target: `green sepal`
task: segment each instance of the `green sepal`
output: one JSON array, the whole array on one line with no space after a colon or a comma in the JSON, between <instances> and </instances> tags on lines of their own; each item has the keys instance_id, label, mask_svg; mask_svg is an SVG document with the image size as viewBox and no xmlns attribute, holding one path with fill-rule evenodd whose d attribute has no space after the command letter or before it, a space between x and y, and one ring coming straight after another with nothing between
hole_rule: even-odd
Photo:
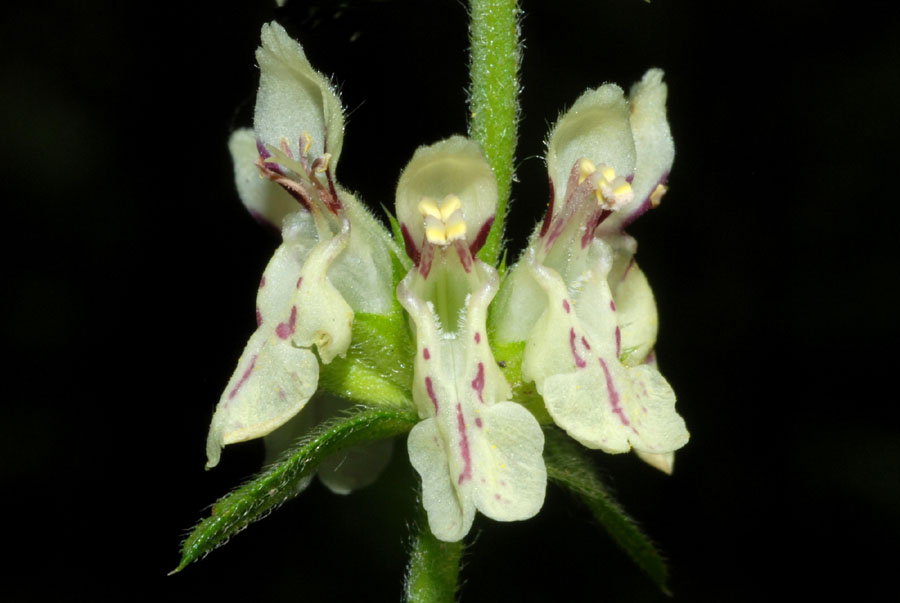
<instances>
[{"instance_id":1,"label":"green sepal","mask_svg":"<svg viewBox=\"0 0 900 603\"><path fill-rule=\"evenodd\" d=\"M404 602L409 603L438 603L455 601L461 558L465 547L463 540L455 542L445 542L436 538L430 530L426 514L419 495L419 514L414 526L416 532L411 542L410 558L406 570L404 585Z\"/></svg>"},{"instance_id":2,"label":"green sepal","mask_svg":"<svg viewBox=\"0 0 900 603\"><path fill-rule=\"evenodd\" d=\"M672 596L667 586L668 570L664 560L651 541L613 498L606 487L597 475L591 459L579 445L558 428L550 426L544 428L545 438L544 454L548 479L573 493L584 502L598 521L617 544L621 546L638 567L657 585L664 594Z\"/></svg>"},{"instance_id":3,"label":"green sepal","mask_svg":"<svg viewBox=\"0 0 900 603\"><path fill-rule=\"evenodd\" d=\"M395 243L400 249L405 250L406 246L401 227L398 220L395 217L383 204L382 208L387 216L391 229L393 238ZM411 268L413 264L411 259L404 253L402 257L396 258L404 268L403 275ZM392 259L394 259L394 254L392 253ZM393 284L396 285L399 280Z\"/></svg>"},{"instance_id":4,"label":"green sepal","mask_svg":"<svg viewBox=\"0 0 900 603\"><path fill-rule=\"evenodd\" d=\"M257 476L213 504L211 516L201 521L183 543L181 561L172 573L176 573L223 544L229 539L294 496L299 482L314 471L323 460L346 448L406 433L417 423L418 417L414 411L402 409L360 407L349 414L318 426L286 454L281 461L270 466Z\"/></svg>"},{"instance_id":5,"label":"green sepal","mask_svg":"<svg viewBox=\"0 0 900 603\"><path fill-rule=\"evenodd\" d=\"M344 358L337 357L330 363L320 368L319 385L323 390L355 401L372 405L388 405L413 409L411 390L412 380L412 363L408 361L415 354L407 323L398 304L390 315L355 313L351 344Z\"/></svg>"},{"instance_id":6,"label":"green sepal","mask_svg":"<svg viewBox=\"0 0 900 603\"><path fill-rule=\"evenodd\" d=\"M401 257L393 252L390 252L390 256L392 264L392 275L393 289L396 291L397 286L406 275L411 268L411 264L408 265L402 261L405 257ZM396 297L394 295L393 308L395 312L403 313L402 307Z\"/></svg>"}]
</instances>

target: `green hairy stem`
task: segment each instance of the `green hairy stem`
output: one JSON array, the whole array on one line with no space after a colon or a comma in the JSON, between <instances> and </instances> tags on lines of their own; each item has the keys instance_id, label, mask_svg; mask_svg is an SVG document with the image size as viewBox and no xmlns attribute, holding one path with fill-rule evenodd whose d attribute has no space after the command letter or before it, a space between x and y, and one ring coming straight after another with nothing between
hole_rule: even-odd
<instances>
[{"instance_id":1,"label":"green hairy stem","mask_svg":"<svg viewBox=\"0 0 900 603\"><path fill-rule=\"evenodd\" d=\"M498 204L496 217L484 246L477 256L488 264L495 265L501 250L514 166L514 157L517 140L520 50L518 22L519 8L516 0L470 0L470 75L469 106L470 112L469 135L480 143L495 174L498 188Z\"/></svg>"},{"instance_id":2,"label":"green hairy stem","mask_svg":"<svg viewBox=\"0 0 900 603\"><path fill-rule=\"evenodd\" d=\"M420 513L415 526L417 532L411 544L411 550L405 583L405 602L410 603L441 603L454 601L457 588L460 561L464 547L463 542L444 542L439 540L431 533L425 512L420 503Z\"/></svg>"}]
</instances>

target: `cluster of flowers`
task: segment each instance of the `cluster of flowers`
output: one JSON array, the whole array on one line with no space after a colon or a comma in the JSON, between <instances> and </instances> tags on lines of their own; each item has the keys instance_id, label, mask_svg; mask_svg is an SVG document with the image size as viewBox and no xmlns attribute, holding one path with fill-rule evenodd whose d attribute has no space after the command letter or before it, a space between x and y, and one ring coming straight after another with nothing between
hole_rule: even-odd
<instances>
[{"instance_id":1,"label":"cluster of flowers","mask_svg":"<svg viewBox=\"0 0 900 603\"><path fill-rule=\"evenodd\" d=\"M499 521L522 520L537 514L543 503L546 485L541 422L552 421L584 446L616 454L634 449L645 461L671 472L674 451L689 441L685 423L675 410L675 393L656 368L653 352L657 331L656 306L647 280L634 261L636 242L622 229L662 198L675 151L665 113L666 88L659 70L649 70L627 95L611 83L584 93L556 124L548 139L547 163L552 191L550 207L518 262L502 274L476 257L496 216L496 179L478 143L459 135L418 149L398 180L395 210L402 242L387 231L356 198L335 181L344 128L342 107L327 79L312 68L301 47L276 23L264 26L257 58L261 72L253 129L234 132L230 143L239 195L256 218L281 226L283 241L263 273L257 300L257 326L215 411L208 439L208 467L218 464L223 445L259 437L305 430L340 403L318 392L320 369L346 353L353 340L355 315L386 315L401 304L415 345L409 391L420 419L407 438L409 459L422 480L423 503L434 535L449 542L465 537L477 511ZM319 470L322 480L336 492L346 492L369 481L385 464L389 448L377 444ZM491 348L520 349L517 369L544 402L538 410L514 401L510 385ZM395 288L394 270L399 257L406 274Z\"/></svg>"}]
</instances>

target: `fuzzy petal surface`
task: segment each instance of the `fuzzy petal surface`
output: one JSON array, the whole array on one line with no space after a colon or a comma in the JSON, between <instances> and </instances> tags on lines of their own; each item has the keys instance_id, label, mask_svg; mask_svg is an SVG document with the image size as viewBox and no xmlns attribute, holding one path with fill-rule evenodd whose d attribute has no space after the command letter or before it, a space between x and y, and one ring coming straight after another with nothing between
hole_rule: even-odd
<instances>
[{"instance_id":1,"label":"fuzzy petal surface","mask_svg":"<svg viewBox=\"0 0 900 603\"><path fill-rule=\"evenodd\" d=\"M299 203L280 186L262 177L255 163L258 157L256 137L252 130L246 128L237 130L231 135L228 145L233 160L235 184L242 203L255 219L279 230L285 217L299 209Z\"/></svg>"},{"instance_id":2,"label":"fuzzy petal surface","mask_svg":"<svg viewBox=\"0 0 900 603\"><path fill-rule=\"evenodd\" d=\"M331 154L332 171L336 168L342 145L344 122L341 104L328 80L311 66L300 44L293 40L279 23L273 22L262 26L261 45L256 54L261 73L254 118L254 129L258 138L265 144L279 147L284 138L294 157L301 157L304 131L310 135L310 148L308 152L311 157L319 157L327 152Z\"/></svg>"},{"instance_id":3,"label":"fuzzy petal surface","mask_svg":"<svg viewBox=\"0 0 900 603\"><path fill-rule=\"evenodd\" d=\"M434 304L420 297L416 290L419 274L414 268L398 288L398 298L415 325L417 352L414 373L413 397L423 421L412 430L408 442L410 459L423 480L423 500L432 530L438 538L447 541L460 540L468 531L476 509L495 520L508 521L526 519L537 513L543 504L546 485L546 472L542 458L543 434L538 423L526 409L507 400L510 390L492 355L485 330L486 310L497 289L498 278L495 269L477 261L472 266L471 278L476 284L467 296L457 325L442 324ZM430 278L442 278L436 268Z\"/></svg>"},{"instance_id":4,"label":"fuzzy petal surface","mask_svg":"<svg viewBox=\"0 0 900 603\"><path fill-rule=\"evenodd\" d=\"M547 308L535 327L527 343L522 368L523 377L533 380L555 422L574 438L586 446L612 453L626 452L632 448L653 453L666 453L683 446L689 437L683 421L674 409L675 396L670 386L655 368L645 365L629 368L619 362L620 335L611 292L606 279L610 268L610 250L597 239L592 245L589 271L580 278L572 293L557 272L537 262L532 254L528 262L532 274L547 296Z\"/></svg>"}]
</instances>

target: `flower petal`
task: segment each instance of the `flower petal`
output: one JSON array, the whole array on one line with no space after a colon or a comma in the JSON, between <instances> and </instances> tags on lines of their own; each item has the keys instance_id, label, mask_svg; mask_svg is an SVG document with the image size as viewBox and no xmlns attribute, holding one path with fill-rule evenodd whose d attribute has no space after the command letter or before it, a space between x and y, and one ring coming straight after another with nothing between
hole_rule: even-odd
<instances>
[{"instance_id":1,"label":"flower petal","mask_svg":"<svg viewBox=\"0 0 900 603\"><path fill-rule=\"evenodd\" d=\"M498 342L505 343L526 341L533 327L545 310L547 302L546 296L529 272L525 261L520 261L510 268L502 282L496 299L493 303L491 312L492 330Z\"/></svg>"},{"instance_id":2,"label":"flower petal","mask_svg":"<svg viewBox=\"0 0 900 603\"><path fill-rule=\"evenodd\" d=\"M586 446L613 453L627 452L631 447L653 453L668 452L684 445L689 438L683 421L674 410L675 396L665 379L654 368L644 365L628 369L619 362L616 314L606 279L609 269L609 256L602 241L592 243L593 267L579 281L574 289L581 292L578 298L570 297L564 281L557 272L537 262L533 250L527 260L532 274L547 296L547 308L528 339L522 365L523 378L533 380L555 422L574 438Z\"/></svg>"},{"instance_id":3,"label":"flower petal","mask_svg":"<svg viewBox=\"0 0 900 603\"><path fill-rule=\"evenodd\" d=\"M613 285L613 298L616 302L618 322L621 329L621 357L626 365L633 366L643 362L655 344L658 330L658 316L655 301L647 279L636 263L633 263L623 279Z\"/></svg>"},{"instance_id":4,"label":"flower petal","mask_svg":"<svg viewBox=\"0 0 900 603\"><path fill-rule=\"evenodd\" d=\"M666 115L667 86L663 81L663 72L659 69L651 69L646 72L641 81L632 86L629 96L631 112L630 120L637 157L632 185L634 200L613 215L599 227L601 232L613 232L620 229L638 217L653 205L658 203L666 188L656 189L666 182L674 160L674 145Z\"/></svg>"},{"instance_id":5,"label":"flower petal","mask_svg":"<svg viewBox=\"0 0 900 603\"><path fill-rule=\"evenodd\" d=\"M353 311L330 281L327 275L330 266L346 247L350 237L349 222L345 221L343 230L338 234L315 245L303 265L296 283L287 318L276 326L276 335L283 339L290 339L294 346L303 347L315 346L323 363L328 364L336 356L345 354L351 340L353 319Z\"/></svg>"},{"instance_id":6,"label":"flower petal","mask_svg":"<svg viewBox=\"0 0 900 603\"><path fill-rule=\"evenodd\" d=\"M628 437L636 450L654 453L665 453L674 451L686 444L689 437L684 421L674 409L675 395L671 387L659 371L648 365L644 364L626 370L631 383L631 398L626 400L625 411L632 424L632 432Z\"/></svg>"},{"instance_id":7,"label":"flower petal","mask_svg":"<svg viewBox=\"0 0 900 603\"><path fill-rule=\"evenodd\" d=\"M674 451L672 452L656 454L636 450L635 453L639 458L651 466L669 475L673 475L675 455Z\"/></svg>"},{"instance_id":8,"label":"flower petal","mask_svg":"<svg viewBox=\"0 0 900 603\"><path fill-rule=\"evenodd\" d=\"M255 219L280 231L284 217L300 208L298 202L280 186L260 176L259 170L255 163L259 155L255 135L252 130L244 128L235 131L231 136L228 143L234 166L234 177L239 196L243 204Z\"/></svg>"},{"instance_id":9,"label":"flower petal","mask_svg":"<svg viewBox=\"0 0 900 603\"><path fill-rule=\"evenodd\" d=\"M349 242L345 251L337 257L328 272L329 279L354 311L385 315L389 313L395 302L394 285L390 253L400 256L401 252L392 240L389 233L367 208L352 195L338 187L345 214L352 225Z\"/></svg>"},{"instance_id":10,"label":"flower petal","mask_svg":"<svg viewBox=\"0 0 900 603\"><path fill-rule=\"evenodd\" d=\"M254 119L254 131L263 143L279 148L283 138L296 159L301 156L301 139L306 131L309 136L309 157L322 157L326 152L331 154L330 165L334 173L342 146L344 121L341 104L327 79L312 68L300 44L293 40L279 23L273 22L262 26L261 46L255 53L261 72Z\"/></svg>"},{"instance_id":11,"label":"flower petal","mask_svg":"<svg viewBox=\"0 0 900 603\"><path fill-rule=\"evenodd\" d=\"M393 448L393 441L389 439L375 442L346 450L326 459L319 467L318 475L323 484L334 493L344 495L372 484L379 476L389 463Z\"/></svg>"},{"instance_id":12,"label":"flower petal","mask_svg":"<svg viewBox=\"0 0 900 603\"><path fill-rule=\"evenodd\" d=\"M484 228L490 226L496 212L497 198L496 179L478 144L462 136L454 136L429 146L419 147L401 175L396 192L396 214L401 226L410 236L411 244L418 248L426 236L419 204L423 199L442 200L448 194L452 193L462 200L461 208L467 229L465 236L468 245L476 243Z\"/></svg>"},{"instance_id":13,"label":"flower petal","mask_svg":"<svg viewBox=\"0 0 900 603\"><path fill-rule=\"evenodd\" d=\"M437 538L444 541L453 542L462 539L468 532L474 519L475 511L474 501L469 497L460 497L457 492L450 468L445 442L434 418L428 418L416 424L410 432L408 439L408 447L410 462L422 479L422 502L427 514L430 529Z\"/></svg>"},{"instance_id":14,"label":"flower petal","mask_svg":"<svg viewBox=\"0 0 900 603\"><path fill-rule=\"evenodd\" d=\"M229 382L213 417L207 442L208 468L216 466L219 461L221 449L224 445L244 441L265 435L281 425L299 412L315 391L318 380L318 362L314 354L307 349L297 348L264 332L258 331L250 340L238 364L238 368Z\"/></svg>"},{"instance_id":15,"label":"flower petal","mask_svg":"<svg viewBox=\"0 0 900 603\"><path fill-rule=\"evenodd\" d=\"M312 241L308 217L300 213L288 220L284 231L285 243L277 249L261 280L257 301L258 328L248 343L220 400L213 418L207 442L208 468L218 464L222 446L263 436L290 420L303 408L316 390L319 370L318 361L311 348L315 343L320 358L327 364L337 355L345 353L350 341L353 318L353 311L329 282L326 275L329 266L345 247L349 238L349 225L338 235L309 247Z\"/></svg>"},{"instance_id":16,"label":"flower petal","mask_svg":"<svg viewBox=\"0 0 900 603\"><path fill-rule=\"evenodd\" d=\"M440 326L440 300L435 303L422 299L415 291L420 272L413 268L398 287L398 298L415 324L417 351L414 373L413 397L423 421L412 430L408 443L410 460L423 479L423 500L433 533L440 539L449 541L459 540L468 532L476 508L489 517L504 521L525 519L535 515L542 505L546 486L546 473L542 457L543 435L538 423L528 411L513 402L503 401L511 392L492 355L485 330L486 310L497 289L498 278L496 270L477 260L471 267L472 287L461 312L459 326L455 329Z\"/></svg>"},{"instance_id":17,"label":"flower petal","mask_svg":"<svg viewBox=\"0 0 900 603\"><path fill-rule=\"evenodd\" d=\"M548 170L555 192L554 211L561 207L570 173L579 160L585 158L595 163L603 163L612 167L618 175L628 176L633 173L636 159L635 144L629 123L629 106L621 88L614 84L606 84L596 89L585 92L558 121L550 135L547 157Z\"/></svg>"},{"instance_id":18,"label":"flower petal","mask_svg":"<svg viewBox=\"0 0 900 603\"><path fill-rule=\"evenodd\" d=\"M537 514L543 504L546 488L546 471L542 456L544 441L543 432L534 417L522 406L513 402L499 402L485 409L481 414L485 438L473 438L473 494L476 508L490 518L501 521L510 521L527 519Z\"/></svg>"}]
</instances>

